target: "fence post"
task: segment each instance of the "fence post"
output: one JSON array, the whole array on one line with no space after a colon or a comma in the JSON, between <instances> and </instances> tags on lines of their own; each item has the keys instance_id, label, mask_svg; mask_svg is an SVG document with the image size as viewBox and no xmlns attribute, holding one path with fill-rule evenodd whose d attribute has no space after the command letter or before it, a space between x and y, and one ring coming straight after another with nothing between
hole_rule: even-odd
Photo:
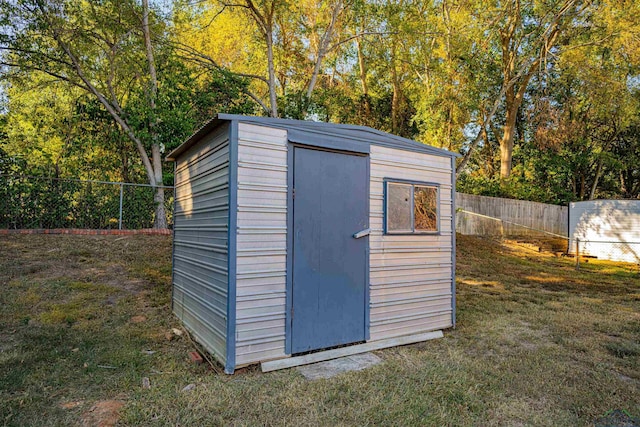
<instances>
[{"instance_id":1,"label":"fence post","mask_svg":"<svg viewBox=\"0 0 640 427\"><path fill-rule=\"evenodd\" d=\"M120 186L119 208L119 230L123 229L122 228L123 210L123 192L124 184L121 183Z\"/></svg>"},{"instance_id":2,"label":"fence post","mask_svg":"<svg viewBox=\"0 0 640 427\"><path fill-rule=\"evenodd\" d=\"M576 270L579 270L580 266L580 239L576 239Z\"/></svg>"}]
</instances>

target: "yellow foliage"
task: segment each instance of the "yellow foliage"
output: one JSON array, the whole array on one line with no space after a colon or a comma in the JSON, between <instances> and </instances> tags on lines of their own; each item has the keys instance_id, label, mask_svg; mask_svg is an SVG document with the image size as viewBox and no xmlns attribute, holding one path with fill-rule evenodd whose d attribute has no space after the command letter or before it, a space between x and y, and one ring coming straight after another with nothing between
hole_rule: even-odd
<instances>
[{"instance_id":1,"label":"yellow foliage","mask_svg":"<svg viewBox=\"0 0 640 427\"><path fill-rule=\"evenodd\" d=\"M262 96L266 96L268 87L265 81L268 76L267 48L264 33L248 11L244 7L232 6L224 7L221 2L212 0L199 3L195 6L179 11L174 36L179 43L205 55L214 60L216 64L235 73L260 77L251 79L251 89ZM261 2L254 2L258 10L265 15L273 3L275 8L273 27L274 42L273 51L277 90L283 95L291 91L304 89L310 80L323 36L329 24L335 1L319 0L301 0L294 2L273 0ZM344 31L342 20L337 19L334 26L334 37L331 44L336 42ZM336 58L340 49L333 49L326 54L325 64Z\"/></svg>"},{"instance_id":2,"label":"yellow foliage","mask_svg":"<svg viewBox=\"0 0 640 427\"><path fill-rule=\"evenodd\" d=\"M73 111L73 94L74 90L65 85L51 83L48 78L38 73L33 74L30 90L18 89L9 86L7 93L9 100L9 111L6 129L8 138L4 148L9 154L29 158L29 162L37 166L42 166L59 161L62 157L66 147L65 136L71 132L65 119L69 118Z\"/></svg>"}]
</instances>

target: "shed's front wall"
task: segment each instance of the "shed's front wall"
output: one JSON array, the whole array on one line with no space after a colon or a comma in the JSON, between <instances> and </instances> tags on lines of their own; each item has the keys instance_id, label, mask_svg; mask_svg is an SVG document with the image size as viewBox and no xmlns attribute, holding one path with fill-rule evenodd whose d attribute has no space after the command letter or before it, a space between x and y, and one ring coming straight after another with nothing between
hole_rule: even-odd
<instances>
[{"instance_id":1,"label":"shed's front wall","mask_svg":"<svg viewBox=\"0 0 640 427\"><path fill-rule=\"evenodd\" d=\"M638 263L640 262L640 201L634 200L595 200L590 201L571 203L569 213L570 249L575 254L577 240L580 240L580 253L584 255L592 255L602 259Z\"/></svg>"},{"instance_id":2,"label":"shed's front wall","mask_svg":"<svg viewBox=\"0 0 640 427\"><path fill-rule=\"evenodd\" d=\"M452 326L452 201L451 197L452 165L451 158L370 145L370 227L370 341L444 328ZM240 366L267 360L285 357L287 207L287 153L288 147L287 132L283 130L239 122L238 127L238 163L237 252L236 365ZM383 178L391 178L434 183L439 185L440 199L440 231L438 235L421 235L399 236L383 235Z\"/></svg>"},{"instance_id":3,"label":"shed's front wall","mask_svg":"<svg viewBox=\"0 0 640 427\"><path fill-rule=\"evenodd\" d=\"M229 180L229 126L225 125L218 128L176 159L175 182L175 197L173 256L173 311L200 343L222 363L226 361L228 262Z\"/></svg>"},{"instance_id":4,"label":"shed's front wall","mask_svg":"<svg viewBox=\"0 0 640 427\"><path fill-rule=\"evenodd\" d=\"M453 277L452 252L453 248L452 205L452 163L450 158L405 151L372 145L370 155L370 225L372 232L370 236L370 341L452 327L452 283ZM383 235L384 178L428 182L439 185L439 206L440 230L438 234L428 235Z\"/></svg>"}]
</instances>

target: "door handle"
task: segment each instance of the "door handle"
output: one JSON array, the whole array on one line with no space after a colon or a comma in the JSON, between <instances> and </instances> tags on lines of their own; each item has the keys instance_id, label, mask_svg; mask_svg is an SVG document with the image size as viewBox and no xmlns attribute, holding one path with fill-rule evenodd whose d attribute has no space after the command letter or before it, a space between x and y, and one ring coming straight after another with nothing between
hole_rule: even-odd
<instances>
[{"instance_id":1,"label":"door handle","mask_svg":"<svg viewBox=\"0 0 640 427\"><path fill-rule=\"evenodd\" d=\"M353 235L354 238L358 239L369 235L372 229L368 228L354 234Z\"/></svg>"}]
</instances>

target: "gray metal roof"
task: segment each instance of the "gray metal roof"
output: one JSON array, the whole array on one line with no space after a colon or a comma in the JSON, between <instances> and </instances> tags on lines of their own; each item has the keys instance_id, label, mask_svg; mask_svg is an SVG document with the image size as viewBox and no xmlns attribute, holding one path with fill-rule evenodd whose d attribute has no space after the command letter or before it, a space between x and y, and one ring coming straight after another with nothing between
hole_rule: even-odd
<instances>
[{"instance_id":1,"label":"gray metal roof","mask_svg":"<svg viewBox=\"0 0 640 427\"><path fill-rule=\"evenodd\" d=\"M223 121L234 121L261 125L288 130L290 140L295 134L295 142L305 143L303 142L313 143L314 139L332 138L336 140L360 144L367 146L371 144L447 157L460 157L458 153L438 148L364 126L297 120L227 114L218 114L193 134L182 144L167 155L167 160L174 160L182 153L206 135Z\"/></svg>"}]
</instances>

